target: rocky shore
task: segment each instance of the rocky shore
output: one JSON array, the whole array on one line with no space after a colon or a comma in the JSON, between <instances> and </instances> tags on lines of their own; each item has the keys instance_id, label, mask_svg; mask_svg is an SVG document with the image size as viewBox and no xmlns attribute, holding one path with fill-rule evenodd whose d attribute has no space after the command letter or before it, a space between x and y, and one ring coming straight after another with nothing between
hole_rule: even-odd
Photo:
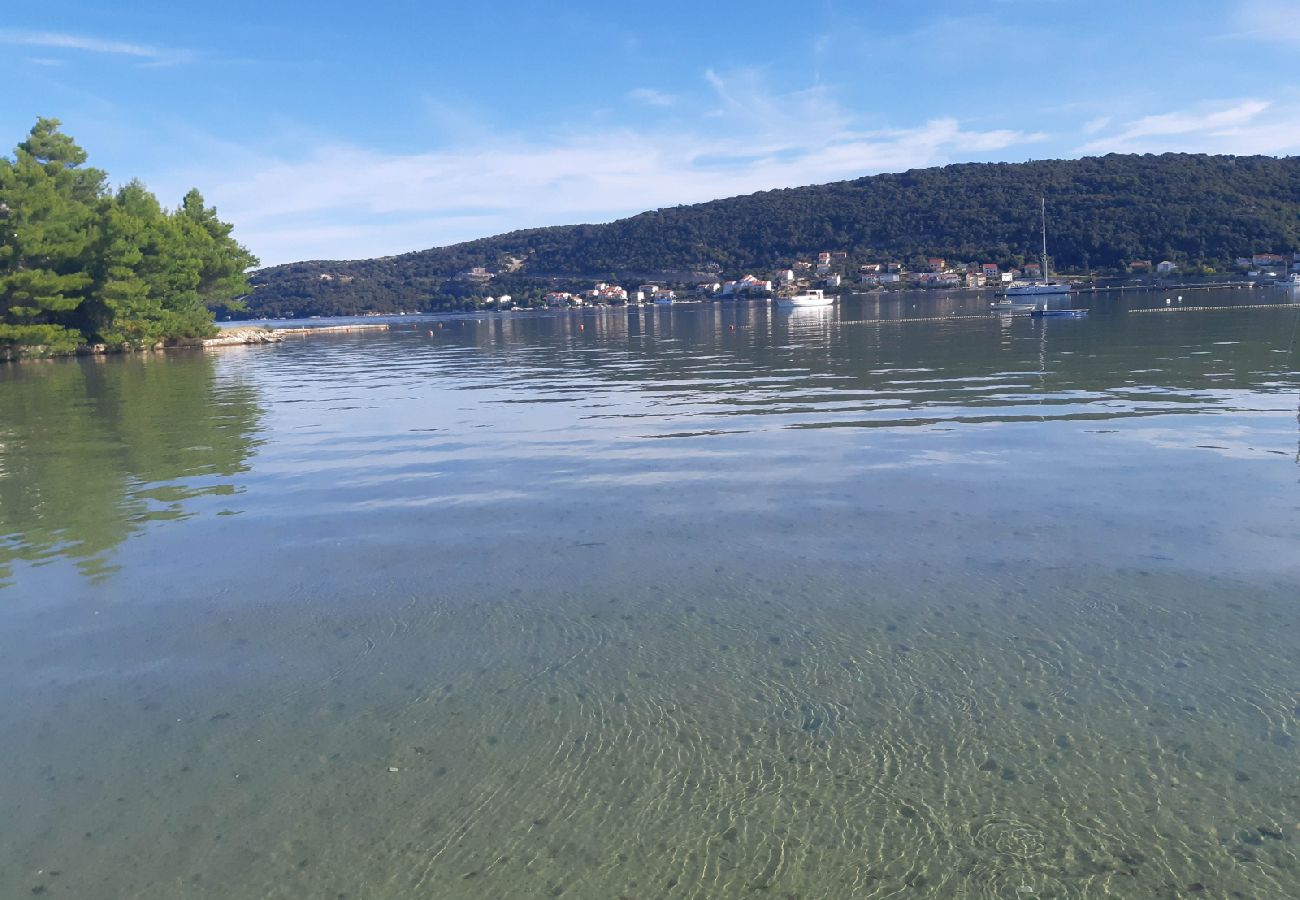
<instances>
[{"instance_id":1,"label":"rocky shore","mask_svg":"<svg viewBox=\"0 0 1300 900\"><path fill-rule=\"evenodd\" d=\"M268 328L262 327L243 326L234 328L224 329L217 336L203 340L199 343L205 348L257 344L279 343L285 339L281 333Z\"/></svg>"},{"instance_id":2,"label":"rocky shore","mask_svg":"<svg viewBox=\"0 0 1300 900\"><path fill-rule=\"evenodd\" d=\"M117 345L97 344L80 345L71 351L52 351L49 347L38 345L0 345L0 362L51 358L71 356L93 356L131 352L155 352L175 349L216 348L234 346L280 343L285 339L282 333L268 328L248 326L226 329L213 337L162 342L149 346L135 347Z\"/></svg>"}]
</instances>

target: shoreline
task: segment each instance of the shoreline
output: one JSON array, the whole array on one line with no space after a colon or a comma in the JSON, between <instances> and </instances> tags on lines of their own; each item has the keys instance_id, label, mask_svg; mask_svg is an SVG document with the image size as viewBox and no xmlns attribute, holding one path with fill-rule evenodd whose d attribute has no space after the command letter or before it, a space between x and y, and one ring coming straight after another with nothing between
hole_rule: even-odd
<instances>
[{"instance_id":1,"label":"shoreline","mask_svg":"<svg viewBox=\"0 0 1300 900\"><path fill-rule=\"evenodd\" d=\"M184 339L172 342L162 342L146 347L112 346L101 344L80 345L69 351L51 352L43 346L22 345L0 346L0 364L72 358L90 356L99 357L119 354L152 353L180 350L203 350L282 343L289 337L300 337L318 334L389 330L392 326L385 324L359 324L308 326L277 329L263 326L242 326L221 329L220 333L210 338Z\"/></svg>"}]
</instances>

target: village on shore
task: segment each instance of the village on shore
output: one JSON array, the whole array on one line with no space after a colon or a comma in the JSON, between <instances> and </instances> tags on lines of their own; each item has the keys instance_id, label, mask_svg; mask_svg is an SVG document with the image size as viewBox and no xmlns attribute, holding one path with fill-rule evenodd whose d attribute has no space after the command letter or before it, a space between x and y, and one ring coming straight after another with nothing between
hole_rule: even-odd
<instances>
[{"instance_id":1,"label":"village on shore","mask_svg":"<svg viewBox=\"0 0 1300 900\"><path fill-rule=\"evenodd\" d=\"M1043 274L1039 262L1004 268L993 262L953 262L937 257L927 258L925 267L908 267L898 261L869 262L852 268L846 252L822 251L815 260L796 260L792 265L761 275L747 273L733 280L666 278L629 288L603 280L582 291L551 290L542 296L545 307L557 308L605 305L701 302L710 300L766 299L818 288L830 293L910 289L1003 290L1018 283L1042 280ZM1291 254L1261 253L1235 258L1233 273L1217 273L1201 269L1186 273L1173 261L1134 260L1128 264L1125 278L1129 281L1190 275L1201 277L1230 274L1251 279L1275 279L1300 270L1300 252ZM485 292L477 302L485 307L503 309L526 308L508 293L495 296ZM485 290L497 274L477 266L459 276ZM1064 276L1064 280L1088 280L1075 276Z\"/></svg>"}]
</instances>

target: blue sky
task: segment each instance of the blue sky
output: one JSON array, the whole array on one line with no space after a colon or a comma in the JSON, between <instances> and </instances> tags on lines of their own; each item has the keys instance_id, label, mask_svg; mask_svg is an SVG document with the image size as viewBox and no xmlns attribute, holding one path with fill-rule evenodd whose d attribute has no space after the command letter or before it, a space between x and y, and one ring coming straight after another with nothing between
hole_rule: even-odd
<instances>
[{"instance_id":1,"label":"blue sky","mask_svg":"<svg viewBox=\"0 0 1300 900\"><path fill-rule=\"evenodd\" d=\"M7 153L40 115L57 117L117 184L139 176L169 205L197 185L263 262L386 255L532 226L611 220L637 211L762 190L954 162L1074 157L1099 153L1185 151L1286 155L1300 153L1300 0L994 0L746 2L536 2L226 2L217 4L106 2L7 4L0 22L0 144Z\"/></svg>"}]
</instances>

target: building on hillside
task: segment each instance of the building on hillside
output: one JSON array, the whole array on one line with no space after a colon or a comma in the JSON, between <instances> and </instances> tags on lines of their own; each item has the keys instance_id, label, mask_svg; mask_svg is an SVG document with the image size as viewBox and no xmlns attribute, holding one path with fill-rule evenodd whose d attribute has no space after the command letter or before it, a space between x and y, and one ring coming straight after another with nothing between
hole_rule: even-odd
<instances>
[{"instance_id":1,"label":"building on hillside","mask_svg":"<svg viewBox=\"0 0 1300 900\"><path fill-rule=\"evenodd\" d=\"M916 275L917 284L924 287L955 287L960 285L963 276L957 273L947 272L923 272Z\"/></svg>"},{"instance_id":2,"label":"building on hillside","mask_svg":"<svg viewBox=\"0 0 1300 900\"><path fill-rule=\"evenodd\" d=\"M795 275L793 269L784 269L778 271L774 280L778 283L784 285L792 284L795 280Z\"/></svg>"},{"instance_id":3,"label":"building on hillside","mask_svg":"<svg viewBox=\"0 0 1300 900\"><path fill-rule=\"evenodd\" d=\"M1152 260L1133 260L1128 265L1128 271L1132 273L1146 272L1149 273L1154 267Z\"/></svg>"},{"instance_id":4,"label":"building on hillside","mask_svg":"<svg viewBox=\"0 0 1300 900\"><path fill-rule=\"evenodd\" d=\"M1165 260L1156 265L1156 270L1158 274L1169 274L1178 270L1178 266L1173 261Z\"/></svg>"},{"instance_id":5,"label":"building on hillside","mask_svg":"<svg viewBox=\"0 0 1300 900\"><path fill-rule=\"evenodd\" d=\"M927 264L931 273L942 273L946 267L946 260L942 258L927 258Z\"/></svg>"},{"instance_id":6,"label":"building on hillside","mask_svg":"<svg viewBox=\"0 0 1300 900\"><path fill-rule=\"evenodd\" d=\"M859 272L865 274L874 274L882 272L883 267L881 263L869 263L859 266Z\"/></svg>"},{"instance_id":7,"label":"building on hillside","mask_svg":"<svg viewBox=\"0 0 1300 900\"><path fill-rule=\"evenodd\" d=\"M722 286L723 295L735 295L755 293L761 291L768 292L772 291L772 281L760 279L750 274L746 274L736 281L728 282Z\"/></svg>"},{"instance_id":8,"label":"building on hillside","mask_svg":"<svg viewBox=\"0 0 1300 900\"><path fill-rule=\"evenodd\" d=\"M981 270L986 278L996 278L999 276L1000 272L999 266L995 263L982 263Z\"/></svg>"},{"instance_id":9,"label":"building on hillside","mask_svg":"<svg viewBox=\"0 0 1300 900\"><path fill-rule=\"evenodd\" d=\"M1285 257L1279 254L1271 253L1257 253L1252 256L1251 264L1259 267L1280 265L1286 261Z\"/></svg>"},{"instance_id":10,"label":"building on hillside","mask_svg":"<svg viewBox=\"0 0 1300 900\"><path fill-rule=\"evenodd\" d=\"M841 286L842 282L842 276L837 273L831 273L824 278L824 286L831 288L837 288Z\"/></svg>"},{"instance_id":11,"label":"building on hillside","mask_svg":"<svg viewBox=\"0 0 1300 900\"><path fill-rule=\"evenodd\" d=\"M1041 266L1037 263L1027 263L1022 267L1023 275L1026 279L1039 279L1041 276Z\"/></svg>"}]
</instances>

